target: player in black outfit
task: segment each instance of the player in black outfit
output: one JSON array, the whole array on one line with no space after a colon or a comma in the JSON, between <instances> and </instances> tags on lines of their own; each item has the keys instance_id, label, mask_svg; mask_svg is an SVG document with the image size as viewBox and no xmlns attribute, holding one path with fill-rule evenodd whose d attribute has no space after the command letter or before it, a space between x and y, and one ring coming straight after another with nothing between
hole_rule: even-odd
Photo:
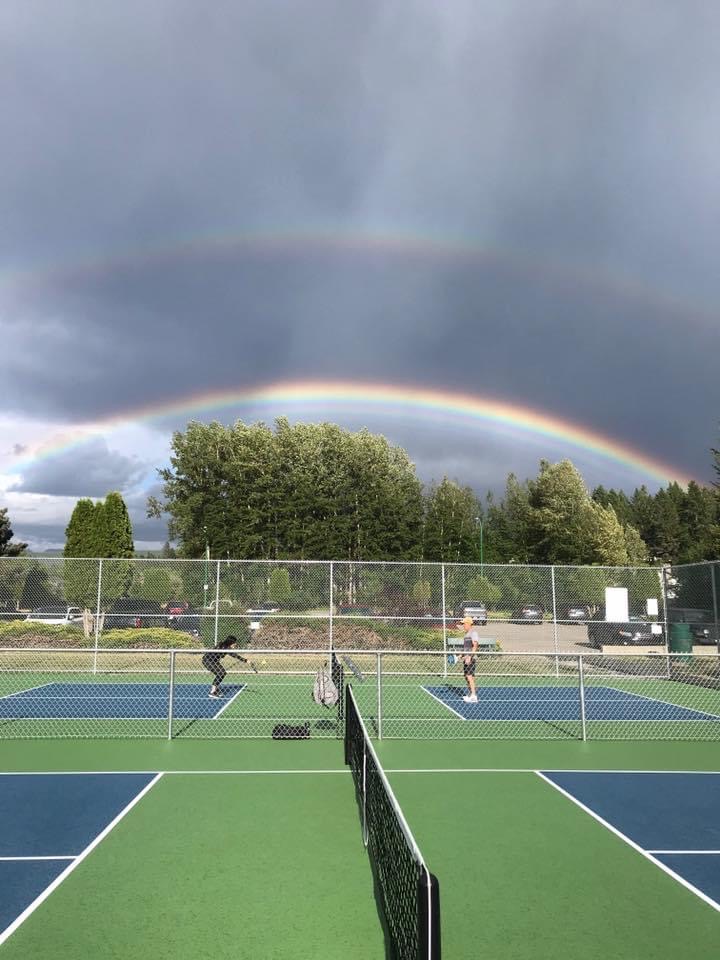
<instances>
[{"instance_id":1,"label":"player in black outfit","mask_svg":"<svg viewBox=\"0 0 720 960\"><path fill-rule=\"evenodd\" d=\"M225 639L219 641L217 647L203 655L202 664L215 677L209 693L209 698L220 698L224 695L219 688L226 675L226 671L220 661L226 656L230 656L244 663L249 663L252 668L256 670L253 664L241 655L232 652L228 649L238 643L238 638L229 634Z\"/></svg>"}]
</instances>

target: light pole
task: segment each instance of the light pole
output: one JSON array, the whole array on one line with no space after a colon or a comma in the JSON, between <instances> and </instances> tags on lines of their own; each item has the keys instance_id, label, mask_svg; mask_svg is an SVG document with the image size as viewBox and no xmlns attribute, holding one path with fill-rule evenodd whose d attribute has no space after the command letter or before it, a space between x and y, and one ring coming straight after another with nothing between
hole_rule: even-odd
<instances>
[{"instance_id":1,"label":"light pole","mask_svg":"<svg viewBox=\"0 0 720 960\"><path fill-rule=\"evenodd\" d=\"M210 548L207 539L207 528L205 525L203 528L205 536L206 546L205 545L204 584L203 586L204 596L203 604L205 609L208 609L209 572Z\"/></svg>"},{"instance_id":2,"label":"light pole","mask_svg":"<svg viewBox=\"0 0 720 960\"><path fill-rule=\"evenodd\" d=\"M482 577L483 559L483 523L481 517L477 516L475 519L480 529L480 574Z\"/></svg>"}]
</instances>

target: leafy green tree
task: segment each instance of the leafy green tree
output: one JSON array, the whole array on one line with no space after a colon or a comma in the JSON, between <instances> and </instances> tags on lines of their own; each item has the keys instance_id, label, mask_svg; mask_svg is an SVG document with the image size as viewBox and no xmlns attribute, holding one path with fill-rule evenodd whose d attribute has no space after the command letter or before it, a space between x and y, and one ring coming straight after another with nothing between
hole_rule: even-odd
<instances>
[{"instance_id":1,"label":"leafy green tree","mask_svg":"<svg viewBox=\"0 0 720 960\"><path fill-rule=\"evenodd\" d=\"M591 502L586 488L578 471L570 461L566 460L557 464L541 461L538 477L530 485L530 511L529 526L534 555L532 559L538 563L581 564L587 562L591 550L589 542L592 526Z\"/></svg>"},{"instance_id":2,"label":"leafy green tree","mask_svg":"<svg viewBox=\"0 0 720 960\"><path fill-rule=\"evenodd\" d=\"M239 422L230 427L213 424L189 423L186 432L173 435L171 466L161 471L164 500L149 500L150 515L170 514L169 535L179 542L182 556L199 557L209 543L214 556L251 558L364 559L412 559L420 554L423 503L421 485L405 451L366 431L351 433L333 424L291 425L281 417L273 430L261 423L249 426Z\"/></svg>"},{"instance_id":3,"label":"leafy green tree","mask_svg":"<svg viewBox=\"0 0 720 960\"><path fill-rule=\"evenodd\" d=\"M498 585L493 583L484 575L479 575L472 578L468 583L468 599L475 599L483 602L490 606L494 606L500 599L502 595L502 590Z\"/></svg>"},{"instance_id":4,"label":"leafy green tree","mask_svg":"<svg viewBox=\"0 0 720 960\"><path fill-rule=\"evenodd\" d=\"M165 602L173 598L178 589L177 582L178 578L171 576L170 572L157 562L144 569L141 576L134 581L132 591L133 595L142 598Z\"/></svg>"},{"instance_id":5,"label":"leafy green tree","mask_svg":"<svg viewBox=\"0 0 720 960\"><path fill-rule=\"evenodd\" d=\"M627 562L632 565L641 565L645 564L649 561L648 550L647 546L641 537L639 531L630 523L623 524L623 533L627 555Z\"/></svg>"},{"instance_id":6,"label":"leafy green tree","mask_svg":"<svg viewBox=\"0 0 720 960\"><path fill-rule=\"evenodd\" d=\"M269 578L268 587L268 600L282 605L287 603L292 594L292 590L288 568L281 567L279 568L273 568Z\"/></svg>"},{"instance_id":7,"label":"leafy green tree","mask_svg":"<svg viewBox=\"0 0 720 960\"><path fill-rule=\"evenodd\" d=\"M25 609L56 603L62 600L51 582L47 568L37 561L32 561L28 568L20 599L20 606Z\"/></svg>"},{"instance_id":8,"label":"leafy green tree","mask_svg":"<svg viewBox=\"0 0 720 960\"><path fill-rule=\"evenodd\" d=\"M425 502L425 512L423 558L428 561L445 562L475 562L479 557L479 530L477 519L481 514L481 507L476 495L470 487L462 487L445 477L440 484L432 486Z\"/></svg>"},{"instance_id":9,"label":"leafy green tree","mask_svg":"<svg viewBox=\"0 0 720 960\"><path fill-rule=\"evenodd\" d=\"M432 591L432 586L429 580L421 578L414 583L412 587L412 597L419 605L423 609L428 605L431 599Z\"/></svg>"},{"instance_id":10,"label":"leafy green tree","mask_svg":"<svg viewBox=\"0 0 720 960\"><path fill-rule=\"evenodd\" d=\"M531 544L530 523L529 485L527 481L521 483L513 473L508 475L503 499L499 504L495 503L492 497L488 498L488 505L484 530L487 553L485 558L487 562L528 563L533 553Z\"/></svg>"},{"instance_id":11,"label":"leafy green tree","mask_svg":"<svg viewBox=\"0 0 720 960\"><path fill-rule=\"evenodd\" d=\"M642 553L642 543L632 530L624 530L610 502L607 506L590 497L580 474L570 461L566 460L553 465L541 460L539 476L530 485L530 534L536 561L542 563L621 565L629 563L629 546L636 556Z\"/></svg>"},{"instance_id":12,"label":"leafy green tree","mask_svg":"<svg viewBox=\"0 0 720 960\"><path fill-rule=\"evenodd\" d=\"M0 556L15 557L21 555L27 548L27 543L18 542L12 543L13 531L10 526L10 522L7 508L0 507Z\"/></svg>"},{"instance_id":13,"label":"leafy green tree","mask_svg":"<svg viewBox=\"0 0 720 960\"><path fill-rule=\"evenodd\" d=\"M681 528L681 539L680 550L677 563L692 563L717 558L718 539L720 539L718 494L714 489L700 487L695 481L690 481L687 490L679 507L679 517Z\"/></svg>"}]
</instances>

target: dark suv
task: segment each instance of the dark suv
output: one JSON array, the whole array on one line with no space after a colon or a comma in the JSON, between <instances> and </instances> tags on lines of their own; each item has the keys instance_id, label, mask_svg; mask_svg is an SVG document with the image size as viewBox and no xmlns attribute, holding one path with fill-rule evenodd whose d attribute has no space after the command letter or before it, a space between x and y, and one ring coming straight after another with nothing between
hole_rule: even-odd
<instances>
[{"instance_id":1,"label":"dark suv","mask_svg":"<svg viewBox=\"0 0 720 960\"><path fill-rule=\"evenodd\" d=\"M662 623L651 621L642 616L630 616L630 620L623 622L607 622L604 618L604 611L599 611L587 624L588 640L590 645L599 649L605 645L664 645L665 641Z\"/></svg>"},{"instance_id":2,"label":"dark suv","mask_svg":"<svg viewBox=\"0 0 720 960\"><path fill-rule=\"evenodd\" d=\"M544 609L542 605L538 604L526 604L514 612L512 616L512 622L520 623L542 624L544 617Z\"/></svg>"},{"instance_id":3,"label":"dark suv","mask_svg":"<svg viewBox=\"0 0 720 960\"><path fill-rule=\"evenodd\" d=\"M161 604L157 601L128 597L122 597L115 600L105 614L103 625L105 629L123 629L134 628L163 627L167 626L168 618Z\"/></svg>"}]
</instances>

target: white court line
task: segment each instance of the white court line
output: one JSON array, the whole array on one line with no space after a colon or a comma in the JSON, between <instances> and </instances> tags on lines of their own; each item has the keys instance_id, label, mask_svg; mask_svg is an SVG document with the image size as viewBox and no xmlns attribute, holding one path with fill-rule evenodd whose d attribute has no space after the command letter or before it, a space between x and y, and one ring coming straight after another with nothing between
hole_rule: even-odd
<instances>
[{"instance_id":1,"label":"white court line","mask_svg":"<svg viewBox=\"0 0 720 960\"><path fill-rule=\"evenodd\" d=\"M350 774L348 767L317 769L311 768L273 769L169 769L160 772L164 775L235 775L258 774ZM384 767L386 773L399 774L407 773L438 774L456 773L507 774L537 774L537 768L462 767L444 768L400 768ZM43 776L64 775L79 776L96 775L100 776L155 775L158 770L99 770L63 771L0 771L0 776ZM546 768L547 773L587 773L684 774L720 776L720 771L676 770L663 769L658 770L579 768Z\"/></svg>"},{"instance_id":2,"label":"white court line","mask_svg":"<svg viewBox=\"0 0 720 960\"><path fill-rule=\"evenodd\" d=\"M147 794L164 774L158 773L120 812L98 835L45 889L4 931L0 932L0 946L4 943L12 934L49 896L99 844L137 803Z\"/></svg>"},{"instance_id":3,"label":"white court line","mask_svg":"<svg viewBox=\"0 0 720 960\"><path fill-rule=\"evenodd\" d=\"M720 850L648 850L647 853L655 855L720 855Z\"/></svg>"},{"instance_id":4,"label":"white court line","mask_svg":"<svg viewBox=\"0 0 720 960\"><path fill-rule=\"evenodd\" d=\"M70 860L74 860L77 855L73 855L65 856L59 855L57 856L0 856L0 862L37 861Z\"/></svg>"},{"instance_id":5,"label":"white court line","mask_svg":"<svg viewBox=\"0 0 720 960\"><path fill-rule=\"evenodd\" d=\"M696 708L680 704L676 704L659 698L628 691L628 695L634 698L669 707L676 709L686 710L693 713L702 714L702 719L720 719L720 715L711 714L705 711L701 711ZM619 688L610 687L603 685L606 689L610 689L614 690ZM686 721L676 721L679 722L688 722Z\"/></svg>"},{"instance_id":6,"label":"white court line","mask_svg":"<svg viewBox=\"0 0 720 960\"><path fill-rule=\"evenodd\" d=\"M425 686L421 686L421 689L430 696L460 719L463 720L469 719L465 717L460 713L455 710L447 703L443 700L438 697L434 694Z\"/></svg>"},{"instance_id":7,"label":"white court line","mask_svg":"<svg viewBox=\"0 0 720 960\"><path fill-rule=\"evenodd\" d=\"M0 696L0 700L8 699L12 697L20 696L35 690L39 690L49 686L53 686L56 681L50 681L50 682L29 688L24 689L13 693Z\"/></svg>"},{"instance_id":8,"label":"white court line","mask_svg":"<svg viewBox=\"0 0 720 960\"><path fill-rule=\"evenodd\" d=\"M206 719L216 720L237 698L246 688L247 684L242 684L236 694L227 701L220 711Z\"/></svg>"},{"instance_id":9,"label":"white court line","mask_svg":"<svg viewBox=\"0 0 720 960\"><path fill-rule=\"evenodd\" d=\"M577 798L554 782L541 771L536 769L535 773L543 780L618 837L664 872L720 913L720 904L653 856L650 852L644 849L586 805Z\"/></svg>"}]
</instances>

